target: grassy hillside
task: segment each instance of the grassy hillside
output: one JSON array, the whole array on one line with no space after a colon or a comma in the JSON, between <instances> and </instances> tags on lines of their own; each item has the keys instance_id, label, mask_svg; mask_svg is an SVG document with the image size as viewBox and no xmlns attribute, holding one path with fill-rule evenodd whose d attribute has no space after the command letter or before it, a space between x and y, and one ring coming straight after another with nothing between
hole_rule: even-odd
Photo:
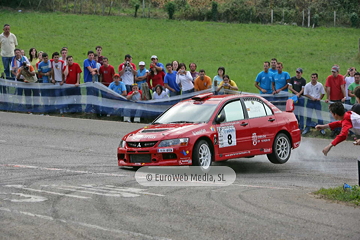
<instances>
[{"instance_id":1,"label":"grassy hillside","mask_svg":"<svg viewBox=\"0 0 360 240\"><path fill-rule=\"evenodd\" d=\"M284 63L284 70L289 72L291 76L295 76L295 69L301 66L304 70L304 77L309 81L311 73L318 72L320 81L324 83L325 79L330 73L331 65L338 64L341 68L341 73L345 73L350 66L358 66L358 54L359 30L342 28L304 28L292 26L274 25L240 24L233 24L205 22L178 21L110 16L72 15L56 13L23 13L5 11L0 12L2 22L11 24L11 31L18 37L19 47L28 51L32 46L49 54L55 51L59 51L64 46L69 47L69 54L74 56L75 62L82 64L88 50L95 50L95 46L99 45L103 46L103 55L109 57L111 64L117 67L123 60L125 54L131 54L136 65L140 61L145 61L148 67L151 55L155 54L159 57L159 61L165 64L173 60L187 63L196 62L199 69L204 68L210 77L216 75L218 66L224 66L228 75L237 82L240 90L250 92L257 92L253 85L256 74L262 70L263 62L275 57Z\"/></svg>"}]
</instances>

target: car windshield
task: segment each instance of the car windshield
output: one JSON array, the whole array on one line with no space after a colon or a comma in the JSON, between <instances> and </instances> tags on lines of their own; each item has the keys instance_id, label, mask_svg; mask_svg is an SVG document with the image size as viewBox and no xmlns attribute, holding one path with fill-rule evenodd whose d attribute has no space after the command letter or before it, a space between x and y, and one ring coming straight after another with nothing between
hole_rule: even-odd
<instances>
[{"instance_id":1,"label":"car windshield","mask_svg":"<svg viewBox=\"0 0 360 240\"><path fill-rule=\"evenodd\" d=\"M180 103L172 107L166 112L152 123L154 124L158 124L181 123L195 123L208 122L211 116L215 110L218 105L214 103L206 104L195 104L191 101L188 102Z\"/></svg>"}]
</instances>

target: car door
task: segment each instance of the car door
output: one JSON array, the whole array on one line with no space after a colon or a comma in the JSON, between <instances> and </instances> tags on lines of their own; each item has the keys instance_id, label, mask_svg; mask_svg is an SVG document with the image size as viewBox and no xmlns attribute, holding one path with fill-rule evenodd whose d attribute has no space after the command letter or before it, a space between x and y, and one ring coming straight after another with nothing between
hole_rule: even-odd
<instances>
[{"instance_id":1,"label":"car door","mask_svg":"<svg viewBox=\"0 0 360 240\"><path fill-rule=\"evenodd\" d=\"M255 150L254 154L258 154L267 153L271 151L273 140L277 132L278 124L276 117L270 107L263 101L259 98L255 97L244 98L244 103L249 121L249 126L251 130L251 138L252 136L251 144L251 148Z\"/></svg>"},{"instance_id":2,"label":"car door","mask_svg":"<svg viewBox=\"0 0 360 240\"><path fill-rule=\"evenodd\" d=\"M220 123L216 125L217 130L218 134L218 151L220 158L225 157L231 157L243 154L248 149L250 145L249 141L246 140L246 136L250 134L249 129L249 125L248 121L245 117L243 106L238 98L236 100L226 103L223 107L219 114L225 116L225 119Z\"/></svg>"}]
</instances>

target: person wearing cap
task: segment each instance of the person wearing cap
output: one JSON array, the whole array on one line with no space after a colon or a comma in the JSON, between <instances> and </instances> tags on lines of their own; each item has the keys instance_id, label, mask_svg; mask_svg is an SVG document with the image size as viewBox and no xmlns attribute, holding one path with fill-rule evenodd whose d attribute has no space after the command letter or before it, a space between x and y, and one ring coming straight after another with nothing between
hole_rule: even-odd
<instances>
[{"instance_id":1,"label":"person wearing cap","mask_svg":"<svg viewBox=\"0 0 360 240\"><path fill-rule=\"evenodd\" d=\"M107 57L103 57L102 60L103 65L100 67L99 74L100 74L99 76L100 82L104 85L108 87L113 81L113 77L115 73L114 67L113 66L109 64L109 61Z\"/></svg>"},{"instance_id":2,"label":"person wearing cap","mask_svg":"<svg viewBox=\"0 0 360 240\"><path fill-rule=\"evenodd\" d=\"M137 71L135 78L135 83L137 83L139 87L140 91L141 89L141 84L145 83L147 78L147 75L149 71L145 68L145 64L146 65L144 61L140 61L139 64L139 69Z\"/></svg>"},{"instance_id":3,"label":"person wearing cap","mask_svg":"<svg viewBox=\"0 0 360 240\"><path fill-rule=\"evenodd\" d=\"M114 74L113 78L113 82L110 83L108 87L108 88L112 90L120 95L125 96L127 96L127 93L125 84L121 81L120 80L120 75L118 74Z\"/></svg>"},{"instance_id":4,"label":"person wearing cap","mask_svg":"<svg viewBox=\"0 0 360 240\"><path fill-rule=\"evenodd\" d=\"M157 69L157 71L163 71L165 74L165 68L163 64L159 62L158 61L158 57L156 55L152 55L151 58L150 69L153 64Z\"/></svg>"},{"instance_id":5,"label":"person wearing cap","mask_svg":"<svg viewBox=\"0 0 360 240\"><path fill-rule=\"evenodd\" d=\"M176 77L177 73L178 72L173 70L173 64L176 61L173 61L173 63L168 63L166 65L167 72L164 79L164 87L169 90L169 93L170 97L180 95L181 91L180 87L179 86L176 82Z\"/></svg>"},{"instance_id":6,"label":"person wearing cap","mask_svg":"<svg viewBox=\"0 0 360 240\"><path fill-rule=\"evenodd\" d=\"M271 94L273 93L271 85L272 85L273 74L269 71L270 63L267 61L263 63L263 68L264 70L258 74L255 80L255 87L260 90L260 94Z\"/></svg>"},{"instance_id":7,"label":"person wearing cap","mask_svg":"<svg viewBox=\"0 0 360 240\"><path fill-rule=\"evenodd\" d=\"M328 103L329 101L334 102L345 102L346 96L345 89L345 85L346 83L342 75L339 74L339 67L335 64L331 69L332 74L327 77L325 85L326 89L327 99L324 101Z\"/></svg>"},{"instance_id":8,"label":"person wearing cap","mask_svg":"<svg viewBox=\"0 0 360 240\"><path fill-rule=\"evenodd\" d=\"M292 77L289 82L288 84L289 86L288 87L290 91L291 92L297 96L298 100L294 105L296 106L294 110L294 113L298 121L299 124L299 128L302 132L304 129L304 109L305 101L303 97L304 89L306 84L306 80L302 77L303 72L303 68L297 68L296 71L296 76Z\"/></svg>"},{"instance_id":9,"label":"person wearing cap","mask_svg":"<svg viewBox=\"0 0 360 240\"><path fill-rule=\"evenodd\" d=\"M132 88L132 84L136 83L135 82L135 76L137 72L136 66L133 62L132 64L132 57L130 54L126 54L124 59L125 59L123 63L120 64L118 68L118 72L120 76L126 87L127 92L130 92Z\"/></svg>"}]
</instances>

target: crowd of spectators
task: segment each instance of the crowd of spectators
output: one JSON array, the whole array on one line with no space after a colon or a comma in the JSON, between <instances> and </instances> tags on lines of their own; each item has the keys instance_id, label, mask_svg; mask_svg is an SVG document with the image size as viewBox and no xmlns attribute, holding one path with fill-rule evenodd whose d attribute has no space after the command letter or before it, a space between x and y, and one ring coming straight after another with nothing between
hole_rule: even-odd
<instances>
[{"instance_id":1,"label":"crowd of spectators","mask_svg":"<svg viewBox=\"0 0 360 240\"><path fill-rule=\"evenodd\" d=\"M50 83L60 86L64 84L79 86L82 72L84 83L99 82L113 91L133 101L168 98L179 95L212 88L215 92L231 90L239 91L235 81L231 80L224 67L219 67L216 76L210 78L203 69L197 71L197 64L192 62L188 66L190 71L187 70L187 65L174 60L165 65L161 63L156 55L152 55L147 70L145 61L140 61L137 66L133 61L131 54L124 55L124 61L118 66L116 72L114 66L110 65L108 58L102 55L102 47L98 46L87 52L87 57L83 62L83 71L78 63L73 62L73 56L69 55L66 47L61 48L60 52L53 52L50 58L48 53L39 51L35 48L30 48L28 58L23 50L15 48L18 44L16 37L10 30L10 25L5 24L0 39L1 54L4 67L5 78L29 83L33 82ZM307 134L312 126L312 114L314 110L319 124L323 124L321 113L321 101L326 94L325 102L341 102L352 106L355 102L354 89L360 85L360 74L355 67L348 68L345 75L340 75L340 66L334 65L331 69L331 73L326 80L325 87L319 82L317 73L311 73L311 81L307 82L303 75L303 69L300 67L295 70L295 76L291 77L289 73L283 70L284 65L275 58L263 63L263 70L255 77L255 86L261 94L275 95L282 93L290 93L296 95L295 112L299 122L299 127L303 134ZM48 96L53 93L55 97L67 95L81 95L80 90L75 88L63 92L61 88L52 92L44 90L24 90L26 96ZM87 104L84 112L91 113L99 112L95 104ZM93 88L87 87L87 95L99 96L99 92ZM65 110L61 103L58 107L61 114ZM307 112L306 123L304 123L304 111L305 107ZM17 94L23 94L23 90L19 88ZM304 97L308 98L305 105ZM266 97L271 101L271 97Z\"/></svg>"}]
</instances>

